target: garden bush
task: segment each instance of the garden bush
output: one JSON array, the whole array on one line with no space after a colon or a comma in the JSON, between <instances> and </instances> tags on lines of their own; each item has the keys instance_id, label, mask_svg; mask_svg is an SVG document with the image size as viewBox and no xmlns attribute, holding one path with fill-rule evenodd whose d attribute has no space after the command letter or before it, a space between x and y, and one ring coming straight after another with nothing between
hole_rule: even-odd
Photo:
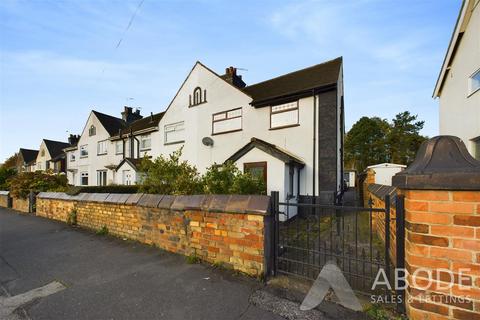
<instances>
[{"instance_id":1,"label":"garden bush","mask_svg":"<svg viewBox=\"0 0 480 320\"><path fill-rule=\"evenodd\" d=\"M8 180L13 177L16 173L16 170L12 168L8 168L5 166L0 166L0 190L9 190L9 187Z\"/></svg>"},{"instance_id":2,"label":"garden bush","mask_svg":"<svg viewBox=\"0 0 480 320\"><path fill-rule=\"evenodd\" d=\"M63 192L67 190L68 182L67 178L65 174L55 174L50 171L42 172L44 171L37 171L35 172L23 172L16 175L9 179L8 182L11 194L15 197L22 198L27 198L28 194L32 191L35 193L47 191L59 192Z\"/></svg>"}]
</instances>

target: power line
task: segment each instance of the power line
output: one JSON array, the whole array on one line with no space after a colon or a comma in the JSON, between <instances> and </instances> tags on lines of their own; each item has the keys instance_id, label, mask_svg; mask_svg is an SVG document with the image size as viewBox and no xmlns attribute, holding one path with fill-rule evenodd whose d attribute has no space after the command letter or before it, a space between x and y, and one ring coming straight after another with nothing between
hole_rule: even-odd
<instances>
[{"instance_id":1,"label":"power line","mask_svg":"<svg viewBox=\"0 0 480 320\"><path fill-rule=\"evenodd\" d=\"M141 0L137 6L137 7L130 19L128 24L125 29L115 48L116 49L120 46L123 40L123 39L127 32L130 28L138 12L143 4L144 0Z\"/></svg>"}]
</instances>

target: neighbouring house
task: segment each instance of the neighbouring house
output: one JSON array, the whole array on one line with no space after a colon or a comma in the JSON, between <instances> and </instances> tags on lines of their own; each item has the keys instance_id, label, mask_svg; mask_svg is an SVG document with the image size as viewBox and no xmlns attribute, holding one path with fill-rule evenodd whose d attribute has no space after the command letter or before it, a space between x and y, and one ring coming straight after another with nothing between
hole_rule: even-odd
<instances>
[{"instance_id":1,"label":"neighbouring house","mask_svg":"<svg viewBox=\"0 0 480 320\"><path fill-rule=\"evenodd\" d=\"M202 174L210 165L232 161L242 170L258 174L266 181L267 191L280 191L280 200L293 199L301 195L321 196L331 201L335 192L341 192L343 179L343 145L344 123L343 88L343 58L339 58L252 85L247 86L235 68L229 66L223 75L219 75L200 62L196 63L164 112L142 117L139 112L125 106L121 119L92 110L76 147L66 148L69 183L77 185L135 184L140 178L139 165L143 157L154 157L170 154L182 147L182 159L195 166Z\"/></svg>"},{"instance_id":2,"label":"neighbouring house","mask_svg":"<svg viewBox=\"0 0 480 320\"><path fill-rule=\"evenodd\" d=\"M161 144L158 135L151 134L158 130L158 125L163 113L152 114L148 117L143 118L139 110L134 111L131 107L125 106L121 118L119 118L92 110L76 145L68 147L65 151L67 160L67 175L70 184L87 186L117 184L134 184L138 182L138 161L145 156L159 155Z\"/></svg>"},{"instance_id":3,"label":"neighbouring house","mask_svg":"<svg viewBox=\"0 0 480 320\"><path fill-rule=\"evenodd\" d=\"M384 163L368 166L366 170L374 170L375 180L373 183L381 185L385 185L392 186L392 177L399 172L403 171L407 166L405 165L389 163Z\"/></svg>"},{"instance_id":4,"label":"neighbouring house","mask_svg":"<svg viewBox=\"0 0 480 320\"><path fill-rule=\"evenodd\" d=\"M68 147L71 145L66 142L56 141L45 139L43 139L38 152L34 165L32 165L33 171L43 171L50 170L56 173L65 172L66 166L64 156L62 159L62 154L64 154L63 149Z\"/></svg>"},{"instance_id":5,"label":"neighbouring house","mask_svg":"<svg viewBox=\"0 0 480 320\"><path fill-rule=\"evenodd\" d=\"M433 94L433 98L439 98L440 110L440 125L439 130L441 135L453 135L461 138L469 151L475 158L480 159L480 0L464 0L447 50Z\"/></svg>"},{"instance_id":6,"label":"neighbouring house","mask_svg":"<svg viewBox=\"0 0 480 320\"><path fill-rule=\"evenodd\" d=\"M38 150L34 150L30 149L20 148L18 154L17 160L16 167L17 172L29 172L34 171L33 168L38 154Z\"/></svg>"}]
</instances>

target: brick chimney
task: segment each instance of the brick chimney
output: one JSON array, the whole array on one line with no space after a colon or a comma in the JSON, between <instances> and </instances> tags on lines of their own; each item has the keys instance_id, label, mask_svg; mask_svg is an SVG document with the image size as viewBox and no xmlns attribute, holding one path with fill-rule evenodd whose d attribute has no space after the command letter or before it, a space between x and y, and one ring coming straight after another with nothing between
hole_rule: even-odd
<instances>
[{"instance_id":1,"label":"brick chimney","mask_svg":"<svg viewBox=\"0 0 480 320\"><path fill-rule=\"evenodd\" d=\"M242 79L242 75L237 75L237 68L231 66L227 68L226 67L225 74L221 77L225 80L235 86L239 88L243 88L247 85L246 84Z\"/></svg>"},{"instance_id":2,"label":"brick chimney","mask_svg":"<svg viewBox=\"0 0 480 320\"><path fill-rule=\"evenodd\" d=\"M80 135L78 135L70 134L68 138L68 143L72 146L77 145L78 142L80 138Z\"/></svg>"},{"instance_id":3,"label":"brick chimney","mask_svg":"<svg viewBox=\"0 0 480 320\"><path fill-rule=\"evenodd\" d=\"M130 123L136 120L138 120L144 118L140 115L140 111L141 110L137 109L135 111L134 113L132 107L124 106L124 111L121 113L122 117L122 118L125 122Z\"/></svg>"}]
</instances>

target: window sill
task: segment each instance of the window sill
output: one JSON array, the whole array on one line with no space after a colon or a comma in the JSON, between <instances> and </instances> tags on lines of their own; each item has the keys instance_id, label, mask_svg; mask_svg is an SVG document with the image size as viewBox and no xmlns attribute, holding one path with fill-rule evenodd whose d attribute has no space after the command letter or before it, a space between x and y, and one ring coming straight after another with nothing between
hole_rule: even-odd
<instances>
[{"instance_id":1,"label":"window sill","mask_svg":"<svg viewBox=\"0 0 480 320\"><path fill-rule=\"evenodd\" d=\"M88 156L81 156L80 159L88 158Z\"/></svg>"},{"instance_id":2,"label":"window sill","mask_svg":"<svg viewBox=\"0 0 480 320\"><path fill-rule=\"evenodd\" d=\"M149 151L152 149L150 148L146 148L148 149L140 149L140 152Z\"/></svg>"},{"instance_id":3,"label":"window sill","mask_svg":"<svg viewBox=\"0 0 480 320\"><path fill-rule=\"evenodd\" d=\"M293 125L289 125L278 127L271 128L268 130L278 130L283 129L297 127L301 125L299 124L295 124Z\"/></svg>"},{"instance_id":4,"label":"window sill","mask_svg":"<svg viewBox=\"0 0 480 320\"><path fill-rule=\"evenodd\" d=\"M97 152L97 156L101 156L106 155L109 153L104 153L98 154Z\"/></svg>"},{"instance_id":5,"label":"window sill","mask_svg":"<svg viewBox=\"0 0 480 320\"><path fill-rule=\"evenodd\" d=\"M472 96L476 93L480 91L480 87L478 88L472 92L467 95L467 99L468 98Z\"/></svg>"},{"instance_id":6,"label":"window sill","mask_svg":"<svg viewBox=\"0 0 480 320\"><path fill-rule=\"evenodd\" d=\"M211 136L212 134L212 136L217 135L219 135L231 133L242 131L244 129L237 129L235 130L226 131L222 132L214 133L212 132Z\"/></svg>"},{"instance_id":7,"label":"window sill","mask_svg":"<svg viewBox=\"0 0 480 320\"><path fill-rule=\"evenodd\" d=\"M184 139L183 141L179 141L175 142L164 143L164 145L173 145L178 144L185 143Z\"/></svg>"},{"instance_id":8,"label":"window sill","mask_svg":"<svg viewBox=\"0 0 480 320\"><path fill-rule=\"evenodd\" d=\"M194 107L207 103L206 99L205 101L195 104L193 104L189 105L189 108Z\"/></svg>"}]
</instances>

